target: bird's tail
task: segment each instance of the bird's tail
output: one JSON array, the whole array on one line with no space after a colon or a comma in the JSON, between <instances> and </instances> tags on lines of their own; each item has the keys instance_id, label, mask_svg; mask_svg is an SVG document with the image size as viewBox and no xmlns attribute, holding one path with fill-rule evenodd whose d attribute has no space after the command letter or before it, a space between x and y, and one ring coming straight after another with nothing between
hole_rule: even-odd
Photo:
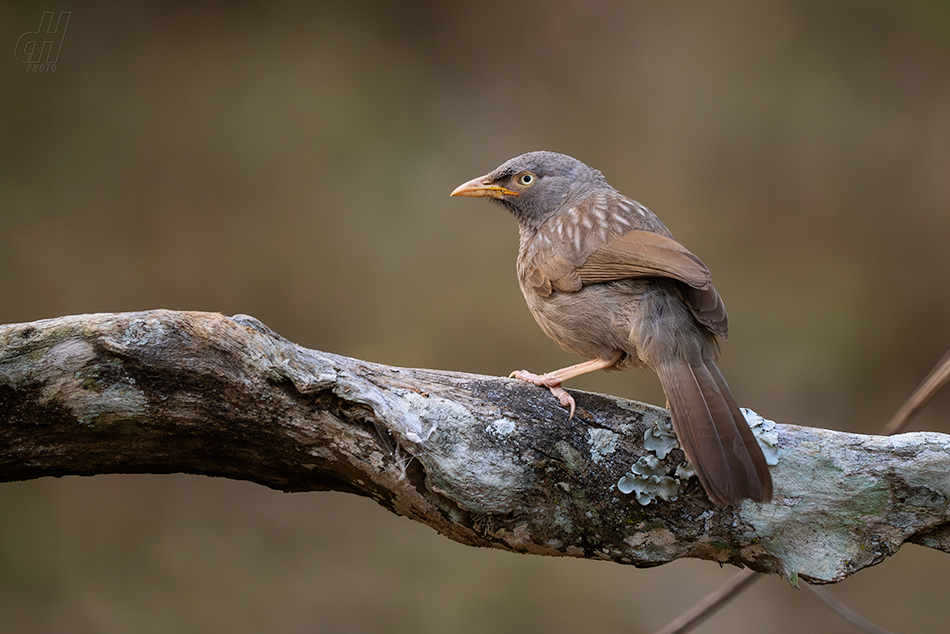
<instances>
[{"instance_id":1,"label":"bird's tail","mask_svg":"<svg viewBox=\"0 0 950 634\"><path fill-rule=\"evenodd\" d=\"M712 501L719 505L735 504L747 498L760 502L771 501L773 492L771 479L765 457L714 360L707 358L691 362L681 358L659 362L655 367L668 400L674 429L687 457L693 465L706 492Z\"/></svg>"}]
</instances>

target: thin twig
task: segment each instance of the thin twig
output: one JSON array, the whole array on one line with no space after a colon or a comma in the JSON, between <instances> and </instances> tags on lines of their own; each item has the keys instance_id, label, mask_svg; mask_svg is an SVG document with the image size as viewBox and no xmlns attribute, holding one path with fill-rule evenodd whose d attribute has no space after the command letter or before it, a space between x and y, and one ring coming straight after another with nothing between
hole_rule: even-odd
<instances>
[{"instance_id":1,"label":"thin twig","mask_svg":"<svg viewBox=\"0 0 950 634\"><path fill-rule=\"evenodd\" d=\"M932 371L923 381L884 428L883 435L892 435L902 430L943 386L950 380L950 349Z\"/></svg>"},{"instance_id":2,"label":"thin twig","mask_svg":"<svg viewBox=\"0 0 950 634\"><path fill-rule=\"evenodd\" d=\"M661 630L656 634L682 634L691 630L717 611L729 600L749 586L762 576L758 573L750 570L743 570L714 592L708 595L687 612L683 614Z\"/></svg>"},{"instance_id":3,"label":"thin twig","mask_svg":"<svg viewBox=\"0 0 950 634\"><path fill-rule=\"evenodd\" d=\"M867 620L857 613L846 606L836 598L825 588L804 583L803 585L811 591L830 608L842 618L858 628L869 634L892 634L888 631Z\"/></svg>"}]
</instances>

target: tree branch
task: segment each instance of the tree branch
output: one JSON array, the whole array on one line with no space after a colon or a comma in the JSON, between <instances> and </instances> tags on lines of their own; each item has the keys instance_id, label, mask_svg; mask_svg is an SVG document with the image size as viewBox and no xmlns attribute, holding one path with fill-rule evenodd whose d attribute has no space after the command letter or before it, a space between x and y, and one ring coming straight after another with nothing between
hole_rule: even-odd
<instances>
[{"instance_id":1,"label":"tree branch","mask_svg":"<svg viewBox=\"0 0 950 634\"><path fill-rule=\"evenodd\" d=\"M777 495L772 503L717 508L709 502L695 478L685 479L682 451L665 452L666 409L601 395L575 391L578 413L571 421L548 392L517 381L460 373L390 367L306 349L285 340L251 317L161 310L141 313L82 315L0 327L0 482L64 475L183 472L248 480L286 491L337 490L369 496L389 510L424 523L460 543L535 554L595 558L642 566L658 565L682 557L702 558L816 583L835 582L894 553L907 540L950 553L950 435L915 433L891 437L868 436L786 425L775 426L779 455L773 473ZM645 506L623 491L632 488L660 497Z\"/></svg>"}]
</instances>

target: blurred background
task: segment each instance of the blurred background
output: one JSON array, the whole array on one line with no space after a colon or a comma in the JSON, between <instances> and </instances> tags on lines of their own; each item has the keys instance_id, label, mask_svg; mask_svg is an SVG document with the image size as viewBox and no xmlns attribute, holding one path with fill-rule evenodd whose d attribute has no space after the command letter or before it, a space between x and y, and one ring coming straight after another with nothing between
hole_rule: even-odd
<instances>
[{"instance_id":1,"label":"blurred background","mask_svg":"<svg viewBox=\"0 0 950 634\"><path fill-rule=\"evenodd\" d=\"M776 421L868 433L877 431L950 345L950 4L932 0L651 2L506 2L125 2L6 2L0 12L0 324L73 314L162 308L250 314L301 345L384 363L503 375L520 367L542 372L577 361L543 336L525 307L514 275L517 235L515 220L484 201L448 198L452 188L527 150L546 149L570 154L602 170L614 187L647 205L708 265L728 306L731 329L721 366L739 402ZM247 483L183 475L63 478L0 485L0 631L50 633L653 632L738 571L685 560L651 570L466 548L360 498L335 493L285 494ZM909 545L901 553L831 589L866 617L897 632L946 630L950 557ZM768 577L712 618L700 632L840 632L848 629L809 593ZM36 30L43 11L72 12L55 71L33 72L14 55L21 34ZM662 391L650 372L582 376L570 385L663 404ZM950 395L943 394L918 418L913 428L949 432Z\"/></svg>"}]
</instances>

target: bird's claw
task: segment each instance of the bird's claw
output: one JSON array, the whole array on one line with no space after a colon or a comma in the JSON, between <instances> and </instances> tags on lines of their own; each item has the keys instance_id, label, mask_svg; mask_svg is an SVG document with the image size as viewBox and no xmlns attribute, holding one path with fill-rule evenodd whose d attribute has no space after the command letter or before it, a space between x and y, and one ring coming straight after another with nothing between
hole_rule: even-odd
<instances>
[{"instance_id":1,"label":"bird's claw","mask_svg":"<svg viewBox=\"0 0 950 634\"><path fill-rule=\"evenodd\" d=\"M523 381L528 382L541 387L551 387L546 381L547 377L529 372L525 370L518 370L512 372L509 376L509 378L514 378Z\"/></svg>"},{"instance_id":2,"label":"bird's claw","mask_svg":"<svg viewBox=\"0 0 950 634\"><path fill-rule=\"evenodd\" d=\"M562 406L570 409L569 419L572 419L575 413L576 403L574 399L566 390L559 386L554 387L549 385L549 389L553 395L557 398Z\"/></svg>"},{"instance_id":3,"label":"bird's claw","mask_svg":"<svg viewBox=\"0 0 950 634\"><path fill-rule=\"evenodd\" d=\"M574 399L566 390L561 387L561 381L548 375L539 375L522 370L518 370L511 373L508 377L528 382L540 387L547 387L555 398L557 398L562 407L570 409L569 419L573 418L576 407L576 403Z\"/></svg>"}]
</instances>

